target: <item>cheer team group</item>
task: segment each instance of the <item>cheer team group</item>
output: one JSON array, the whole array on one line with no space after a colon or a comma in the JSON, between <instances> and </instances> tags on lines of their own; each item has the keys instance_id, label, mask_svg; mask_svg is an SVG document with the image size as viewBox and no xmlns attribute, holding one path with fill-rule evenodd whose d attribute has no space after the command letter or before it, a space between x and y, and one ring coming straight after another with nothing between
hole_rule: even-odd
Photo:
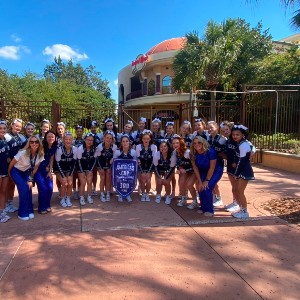
<instances>
[{"instance_id":1,"label":"cheer team group","mask_svg":"<svg viewBox=\"0 0 300 300\"><path fill-rule=\"evenodd\" d=\"M99 173L100 179L100 202L111 202L112 184L112 161L117 158L138 160L138 191L141 202L150 202L150 189L155 190L155 203L163 202L168 205L177 198L177 206L195 210L206 217L214 217L214 207L222 207L223 203L218 183L223 175L225 162L228 177L232 187L232 202L223 207L236 218L249 218L245 190L249 181L255 179L250 161L251 156L255 154L255 148L247 138L248 128L241 124L224 121L219 125L214 121L207 122L203 119L194 119L192 124L187 120L181 124L179 134L174 133L174 122L167 122L163 131L161 127L161 120L157 118L151 121L151 130L146 128L147 118L141 117L138 122L138 129L134 131L132 121L126 122L122 133L118 133L114 120L108 117L104 122L102 133L98 131L99 127L97 121L89 123L88 132L84 135L84 128L80 124L75 127L75 136L66 130L66 125L62 122L57 123L55 132L53 131L51 121L44 119L38 128L30 121L23 127L23 121L15 118L10 125L4 120L0 120L0 222L5 223L11 218L10 214L18 211L19 220L27 221L34 218L32 195L32 187L36 184L38 192L38 213L43 215L51 212L51 200L53 192L53 181L55 177L59 193L60 205L64 208L71 207L74 200L79 200L80 205L93 204L93 196L97 195L96 188ZM13 200L15 185L19 195L19 207L14 207ZM117 202L132 201L130 194L124 198L117 194ZM151 186L151 177L155 175L155 187ZM176 184L179 188L179 196L175 197ZM187 204L189 192L193 200ZM37 128L41 133L36 134Z\"/></svg>"}]
</instances>

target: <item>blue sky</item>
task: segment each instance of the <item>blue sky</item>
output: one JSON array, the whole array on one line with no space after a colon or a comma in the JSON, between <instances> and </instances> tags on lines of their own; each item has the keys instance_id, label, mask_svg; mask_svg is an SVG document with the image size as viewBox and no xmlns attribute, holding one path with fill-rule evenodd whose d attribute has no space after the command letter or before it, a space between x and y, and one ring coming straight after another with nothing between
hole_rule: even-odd
<instances>
[{"instance_id":1,"label":"blue sky","mask_svg":"<svg viewBox=\"0 0 300 300\"><path fill-rule=\"evenodd\" d=\"M274 41L298 33L289 25L293 10L285 10L279 0L223 0L217 1L183 0L109 0L105 1L99 0L21 0L0 0L0 68L6 70L11 74L16 73L21 74L26 71L30 71L42 74L45 66L53 61L53 56L60 54L62 58L72 58L74 62L78 62L84 66L92 65L96 66L96 70L101 72L103 78L109 80L113 98L117 100L117 82L118 72L136 58L138 54L147 52L151 47L166 39L183 36L188 32L196 30L201 36L209 19L220 22L228 18L243 18L254 27L261 20L264 29L268 29Z\"/></svg>"}]
</instances>

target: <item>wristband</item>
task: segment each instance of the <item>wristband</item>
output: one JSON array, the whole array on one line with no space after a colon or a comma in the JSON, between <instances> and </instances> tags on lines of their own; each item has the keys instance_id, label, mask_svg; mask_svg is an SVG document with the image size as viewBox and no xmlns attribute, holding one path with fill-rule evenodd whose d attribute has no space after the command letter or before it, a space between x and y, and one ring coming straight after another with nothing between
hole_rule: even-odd
<instances>
[{"instance_id":1,"label":"wristband","mask_svg":"<svg viewBox=\"0 0 300 300\"><path fill-rule=\"evenodd\" d=\"M206 178L205 182L206 181L208 181L209 183L210 179Z\"/></svg>"}]
</instances>

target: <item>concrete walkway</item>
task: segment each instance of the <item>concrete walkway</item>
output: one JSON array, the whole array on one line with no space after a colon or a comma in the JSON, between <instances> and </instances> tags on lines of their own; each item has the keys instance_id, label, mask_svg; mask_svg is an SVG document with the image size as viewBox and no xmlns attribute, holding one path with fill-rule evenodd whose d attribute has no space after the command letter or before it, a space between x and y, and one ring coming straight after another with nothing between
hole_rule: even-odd
<instances>
[{"instance_id":1,"label":"concrete walkway","mask_svg":"<svg viewBox=\"0 0 300 300\"><path fill-rule=\"evenodd\" d=\"M178 208L175 200L170 207L162 203L157 205L153 200L149 203L143 203L138 200L138 195L134 192L133 203L118 203L115 196L110 203L101 203L98 197L94 197L94 204L80 208L77 201L73 201L73 207L66 209L61 208L56 197L53 198L53 213L45 215L36 214L35 219L27 222L19 221L15 213L9 222L0 225L0 299L300 299L300 285L299 225L290 225L276 217L271 216L263 208L266 201L270 199L300 196L300 175L255 166L255 173L257 180L249 184L246 191L251 219L244 221L236 220L221 208L217 209L215 218L206 218L184 207ZM231 202L230 184L225 173L220 185L224 200Z\"/></svg>"}]
</instances>

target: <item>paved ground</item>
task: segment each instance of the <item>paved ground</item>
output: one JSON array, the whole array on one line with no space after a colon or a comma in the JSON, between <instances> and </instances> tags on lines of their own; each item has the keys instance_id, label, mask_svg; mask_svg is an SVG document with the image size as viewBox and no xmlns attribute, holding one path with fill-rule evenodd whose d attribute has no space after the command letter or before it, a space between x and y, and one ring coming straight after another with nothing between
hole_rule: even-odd
<instances>
[{"instance_id":1,"label":"paved ground","mask_svg":"<svg viewBox=\"0 0 300 300\"><path fill-rule=\"evenodd\" d=\"M75 200L73 208L63 209L59 207L58 200L54 197L52 214L42 215L36 214L36 219L26 222L18 220L15 214L8 223L0 224L0 299L300 299L299 288L300 279L299 232L300 228L295 225L290 225L263 210L262 205L266 200L288 196L300 196L299 175L255 166L257 180L248 186L247 193L251 219L239 222L222 209L217 209L215 218L206 218L184 207L178 208L174 202L170 207L156 202L140 203L135 192L133 204L112 202L103 204L94 196L95 203L81 208ZM223 197L228 203L231 199L230 185L225 174L220 184Z\"/></svg>"}]
</instances>

